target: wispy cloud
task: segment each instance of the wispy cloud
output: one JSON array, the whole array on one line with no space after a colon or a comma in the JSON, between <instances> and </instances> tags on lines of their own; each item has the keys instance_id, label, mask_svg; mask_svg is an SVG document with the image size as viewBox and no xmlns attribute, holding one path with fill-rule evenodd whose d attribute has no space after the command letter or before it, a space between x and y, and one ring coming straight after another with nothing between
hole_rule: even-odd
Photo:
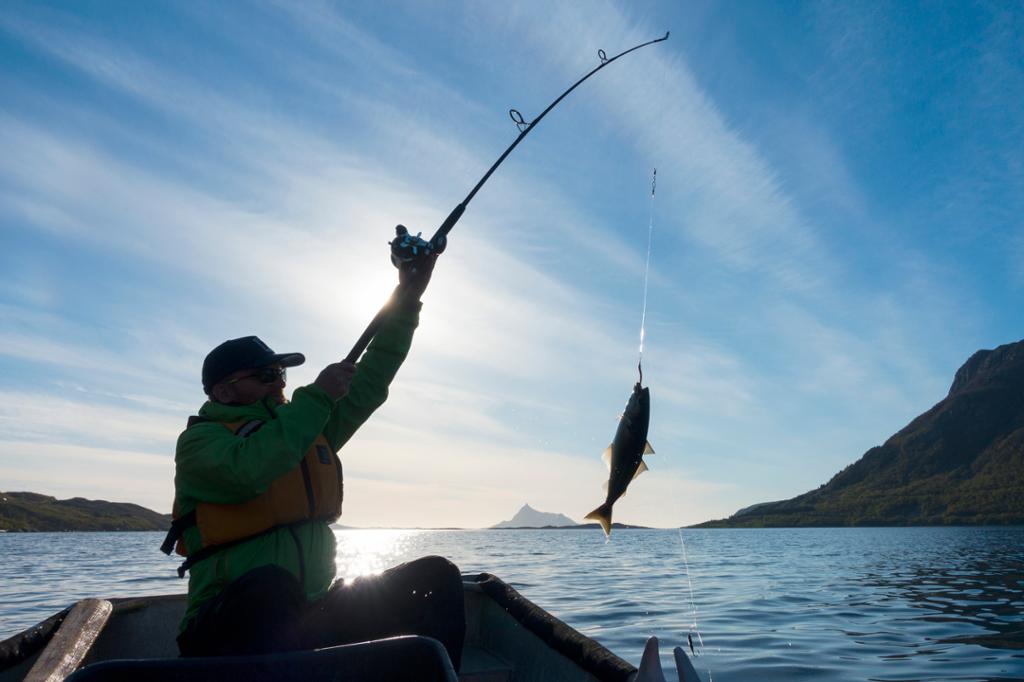
<instances>
[{"instance_id":1,"label":"wispy cloud","mask_svg":"<svg viewBox=\"0 0 1024 682\"><path fill-rule=\"evenodd\" d=\"M7 437L25 441L36 441L48 443L85 443L105 446L118 449L148 447L159 453L159 448L173 443L181 429L181 417L170 412L161 413L128 405L103 404L90 401L88 395L61 397L51 394L31 394L3 391L0 395L4 402L0 410L0 429ZM165 456L170 457L174 454L167 448Z\"/></svg>"},{"instance_id":2,"label":"wispy cloud","mask_svg":"<svg viewBox=\"0 0 1024 682\"><path fill-rule=\"evenodd\" d=\"M62 498L73 497L85 497L120 502L130 501L164 513L169 512L171 499L166 481L173 479L173 459L145 453L108 449L61 443L9 440L0 440L0 476L5 492L20 491L31 491Z\"/></svg>"},{"instance_id":3,"label":"wispy cloud","mask_svg":"<svg viewBox=\"0 0 1024 682\"><path fill-rule=\"evenodd\" d=\"M846 71L815 70L807 82L823 103L787 90L768 103L747 97L759 123L741 122L698 74L699 49L671 40L611 65L553 113L473 201L434 276L413 350L387 403L345 451L354 523L465 525L471 507L482 525L500 520L524 502L580 515L594 506L604 472L598 459L634 379L651 165L660 168L644 371L655 397L652 434L659 457L622 506L623 520L652 524L695 521L815 486L944 392L947 376L971 347L985 323L993 308L979 304L974 271L916 233L923 209L909 201L903 214L878 214L879 196L837 119L822 118L829 101L844 115L869 112L841 94L880 69L870 13L834 25L831 4L817 18L841 31L834 58L856 56ZM384 245L397 221L429 234L516 134L503 112L512 103L528 117L596 62L597 47L612 53L662 34L649 12L610 2L546 5L525 3L461 7L464 24L410 4L397 22L328 3L172 6L182 32L148 41L78 16L78 9L19 8L0 17L0 32L47 72L3 75L14 96L0 114L0 220L14 250L0 288L0 362L6 367L0 423L7 441L86 450L60 451L69 463L91 452L170 453L182 420L199 405L198 369L208 349L225 338L256 332L280 350L304 350L310 363L288 374L293 386L312 379L321 365L341 357L396 283ZM961 208L975 179L1003 193L983 155L974 155L966 180L933 190ZM1006 267L1024 282L1024 236L1007 228L998 237ZM407 40L399 28L418 11L437 41ZM745 52L715 68L723 83L751 57ZM1011 75L1004 48L994 48L990 72ZM152 484L151 498L169 499L170 475ZM1014 201L978 214L1005 223ZM52 72L77 89L74 98L48 83ZM14 446L0 453L0 465L13 472ZM188 40L188 29L218 38L213 44ZM874 111L868 123L882 132L885 116ZM1004 153L1010 183L1021 174ZM82 471L80 480L99 483L100 473ZM54 410L71 416L54 430ZM1013 33L995 28L994 45ZM989 90L991 112L1003 101Z\"/></svg>"},{"instance_id":4,"label":"wispy cloud","mask_svg":"<svg viewBox=\"0 0 1024 682\"><path fill-rule=\"evenodd\" d=\"M719 110L699 86L686 64L671 52L654 47L638 54L630 63L617 63L588 85L590 97L598 97L605 126L614 121L616 129L636 146L637 152L655 161L670 187L676 188L672 212L676 217L672 224L735 269L760 272L773 278L776 285L808 294L827 280L831 258L822 242L781 188L775 173L754 147L727 124ZM651 30L634 26L618 8L608 4L588 9L589 20L580 25L576 10L568 6L557 8L548 22L532 23L526 33L532 49L559 57L559 71L566 72L584 68L587 52L581 46L615 43L625 48L651 38ZM565 25L583 26L570 49L563 37Z\"/></svg>"}]
</instances>

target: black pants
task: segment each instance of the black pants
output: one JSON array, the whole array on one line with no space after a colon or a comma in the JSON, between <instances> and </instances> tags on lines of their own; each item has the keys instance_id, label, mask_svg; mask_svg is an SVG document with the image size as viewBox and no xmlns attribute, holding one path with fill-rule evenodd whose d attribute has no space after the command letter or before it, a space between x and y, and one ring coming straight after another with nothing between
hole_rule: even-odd
<instances>
[{"instance_id":1,"label":"black pants","mask_svg":"<svg viewBox=\"0 0 1024 682\"><path fill-rule=\"evenodd\" d=\"M465 627L465 617L461 576L456 566L444 558L430 556L399 565L376 576L361 577L348 584L336 581L322 600L307 604L297 579L289 572L277 566L264 566L241 576L203 606L178 639L181 656L247 655L319 648L400 635L412 634L433 637L443 644L456 670L460 664Z\"/></svg>"}]
</instances>

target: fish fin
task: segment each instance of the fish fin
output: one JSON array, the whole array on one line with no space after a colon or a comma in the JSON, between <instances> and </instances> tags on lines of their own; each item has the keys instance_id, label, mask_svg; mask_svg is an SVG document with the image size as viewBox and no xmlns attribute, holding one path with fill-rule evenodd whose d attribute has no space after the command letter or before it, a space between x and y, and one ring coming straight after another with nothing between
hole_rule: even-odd
<instances>
[{"instance_id":1,"label":"fish fin","mask_svg":"<svg viewBox=\"0 0 1024 682\"><path fill-rule=\"evenodd\" d=\"M635 480L640 474L648 470L647 466L642 459L637 469L632 478Z\"/></svg>"},{"instance_id":2,"label":"fish fin","mask_svg":"<svg viewBox=\"0 0 1024 682\"><path fill-rule=\"evenodd\" d=\"M673 651L679 682L701 682L700 678L692 663L689 658L681 647L675 647Z\"/></svg>"},{"instance_id":3,"label":"fish fin","mask_svg":"<svg viewBox=\"0 0 1024 682\"><path fill-rule=\"evenodd\" d=\"M611 527L612 507L610 503L606 502L583 518L595 520L599 522L606 536L610 536Z\"/></svg>"},{"instance_id":4,"label":"fish fin","mask_svg":"<svg viewBox=\"0 0 1024 682\"><path fill-rule=\"evenodd\" d=\"M657 637L651 636L647 641L634 682L666 682L659 655L659 643Z\"/></svg>"},{"instance_id":5,"label":"fish fin","mask_svg":"<svg viewBox=\"0 0 1024 682\"><path fill-rule=\"evenodd\" d=\"M612 446L610 443L609 445L602 454L602 459L607 466L609 471L611 471L612 450Z\"/></svg>"},{"instance_id":6,"label":"fish fin","mask_svg":"<svg viewBox=\"0 0 1024 682\"><path fill-rule=\"evenodd\" d=\"M645 448L643 453L641 454L645 455L650 454L655 454L655 452L649 441L645 443Z\"/></svg>"}]
</instances>

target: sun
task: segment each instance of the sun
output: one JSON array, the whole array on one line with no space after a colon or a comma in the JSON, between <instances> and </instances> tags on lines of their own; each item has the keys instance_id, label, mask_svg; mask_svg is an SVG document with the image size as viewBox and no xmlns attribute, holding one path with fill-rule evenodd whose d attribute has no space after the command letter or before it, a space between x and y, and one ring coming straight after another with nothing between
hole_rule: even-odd
<instances>
[{"instance_id":1,"label":"sun","mask_svg":"<svg viewBox=\"0 0 1024 682\"><path fill-rule=\"evenodd\" d=\"M373 263L372 266L359 266L359 273L351 279L355 284L355 288L344 297L345 303L349 316L359 328L361 333L379 311L388 301L398 283L398 270L388 263Z\"/></svg>"}]
</instances>

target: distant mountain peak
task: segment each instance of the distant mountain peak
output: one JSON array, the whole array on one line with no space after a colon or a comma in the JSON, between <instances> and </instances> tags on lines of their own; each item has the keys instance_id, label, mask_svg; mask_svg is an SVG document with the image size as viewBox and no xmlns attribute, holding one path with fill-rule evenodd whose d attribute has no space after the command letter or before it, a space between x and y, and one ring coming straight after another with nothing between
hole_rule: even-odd
<instances>
[{"instance_id":1,"label":"distant mountain peak","mask_svg":"<svg viewBox=\"0 0 1024 682\"><path fill-rule=\"evenodd\" d=\"M950 397L963 392L980 388L987 388L993 385L1021 385L1024 381L1024 341L999 346L993 350L978 350L960 367L956 373L948 395Z\"/></svg>"},{"instance_id":2,"label":"distant mountain peak","mask_svg":"<svg viewBox=\"0 0 1024 682\"><path fill-rule=\"evenodd\" d=\"M511 520L503 521L490 527L503 528L518 527L539 528L551 526L576 526L577 522L562 514L537 511L528 504L524 504L522 508L515 514Z\"/></svg>"}]
</instances>

